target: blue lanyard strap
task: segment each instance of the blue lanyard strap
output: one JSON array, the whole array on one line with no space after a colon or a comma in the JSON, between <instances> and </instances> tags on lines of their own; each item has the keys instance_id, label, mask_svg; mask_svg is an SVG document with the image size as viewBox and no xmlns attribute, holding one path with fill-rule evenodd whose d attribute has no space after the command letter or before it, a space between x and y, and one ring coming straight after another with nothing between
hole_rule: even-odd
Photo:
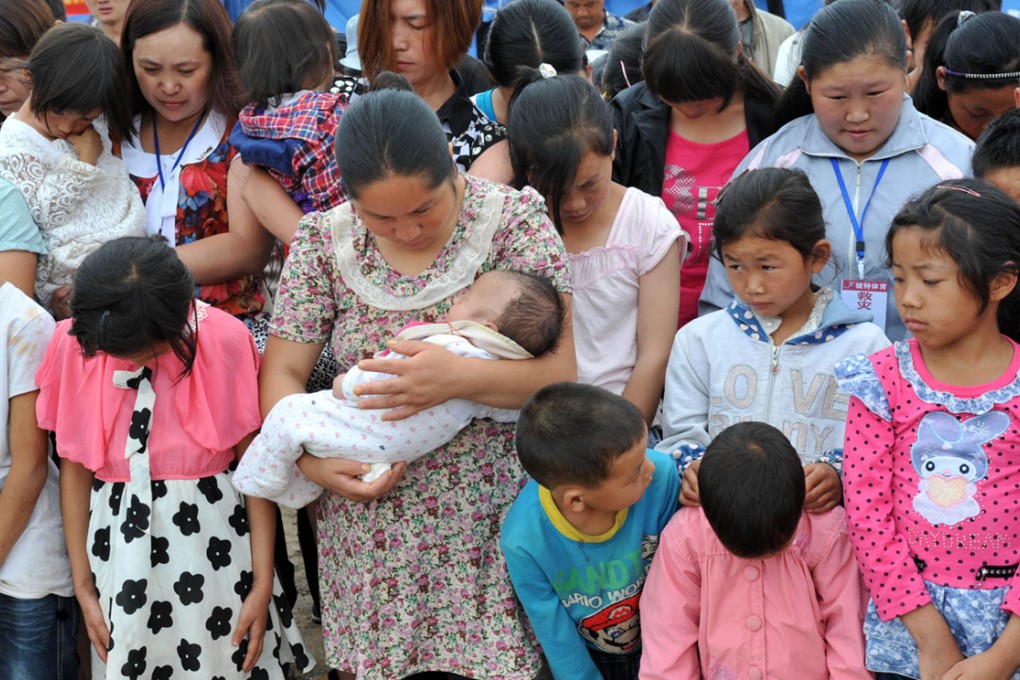
<instances>
[{"instance_id":1,"label":"blue lanyard strap","mask_svg":"<svg viewBox=\"0 0 1020 680\"><path fill-rule=\"evenodd\" d=\"M170 172L171 176L179 165L190 143L196 134L201 124L205 117L205 111L203 110L189 134L184 144L179 151ZM157 170L161 188L165 192L166 188L162 165L157 126L156 115L157 114L153 113L153 137L155 153L157 157Z\"/></svg>"},{"instance_id":2,"label":"blue lanyard strap","mask_svg":"<svg viewBox=\"0 0 1020 680\"><path fill-rule=\"evenodd\" d=\"M856 216L852 201L841 173L838 159L832 158L831 163L842 194L844 202L856 239L855 248L859 265L862 272L865 252L864 230L862 226L870 204L883 177L889 163L889 158L882 160L874 185L861 214L860 221ZM859 274L863 277L863 273Z\"/></svg>"}]
</instances>

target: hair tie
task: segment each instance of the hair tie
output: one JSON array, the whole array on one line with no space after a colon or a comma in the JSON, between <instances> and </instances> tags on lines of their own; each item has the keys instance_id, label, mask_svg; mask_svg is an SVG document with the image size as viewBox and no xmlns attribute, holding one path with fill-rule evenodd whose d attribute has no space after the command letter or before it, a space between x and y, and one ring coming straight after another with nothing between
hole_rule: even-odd
<instances>
[{"instance_id":1,"label":"hair tie","mask_svg":"<svg viewBox=\"0 0 1020 680\"><path fill-rule=\"evenodd\" d=\"M999 73L968 73L955 70L947 65L943 67L946 74L955 77L969 79L1004 80L1020 78L1020 71L1014 71Z\"/></svg>"},{"instance_id":2,"label":"hair tie","mask_svg":"<svg viewBox=\"0 0 1020 680\"><path fill-rule=\"evenodd\" d=\"M632 85L629 79L624 61L621 59L619 63L623 77L628 87L631 87Z\"/></svg>"},{"instance_id":3,"label":"hair tie","mask_svg":"<svg viewBox=\"0 0 1020 680\"><path fill-rule=\"evenodd\" d=\"M968 10L962 10L958 16L957 27L961 26L968 20L976 16L975 12Z\"/></svg>"},{"instance_id":4,"label":"hair tie","mask_svg":"<svg viewBox=\"0 0 1020 680\"><path fill-rule=\"evenodd\" d=\"M556 69L551 65L547 63L541 63L538 68L538 70L543 79L548 78L558 75Z\"/></svg>"}]
</instances>

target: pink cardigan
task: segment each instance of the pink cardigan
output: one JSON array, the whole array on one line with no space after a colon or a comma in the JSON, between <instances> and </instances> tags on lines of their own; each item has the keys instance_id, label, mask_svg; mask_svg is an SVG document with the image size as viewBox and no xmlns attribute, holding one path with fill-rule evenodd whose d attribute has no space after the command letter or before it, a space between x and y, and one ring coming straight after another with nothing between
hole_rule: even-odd
<instances>
[{"instance_id":1,"label":"pink cardigan","mask_svg":"<svg viewBox=\"0 0 1020 680\"><path fill-rule=\"evenodd\" d=\"M640 669L641 680L662 680L796 678L800 680L861 680L873 677L865 668L862 625L866 597L849 541L842 508L818 515L803 514L792 544L781 552L764 559L741 559L726 550L718 540L700 508L678 511L663 533L641 600L642 654Z\"/></svg>"}]
</instances>

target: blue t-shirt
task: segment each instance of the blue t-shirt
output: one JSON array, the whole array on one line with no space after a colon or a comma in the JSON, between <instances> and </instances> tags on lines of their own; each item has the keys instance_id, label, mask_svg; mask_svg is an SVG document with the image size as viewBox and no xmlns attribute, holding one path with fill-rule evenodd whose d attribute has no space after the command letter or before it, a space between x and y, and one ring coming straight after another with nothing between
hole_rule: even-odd
<instances>
[{"instance_id":1,"label":"blue t-shirt","mask_svg":"<svg viewBox=\"0 0 1020 680\"><path fill-rule=\"evenodd\" d=\"M558 510L548 490L530 480L511 507L504 522L500 542L514 587L549 661L554 676L579 680L602 678L588 652L589 648L610 654L628 654L641 649L638 613L639 598L660 534L678 507L679 479L673 460L665 454L650 450L646 453L655 466L652 482L639 502L618 514L614 528L599 537L583 535L570 525Z\"/></svg>"},{"instance_id":2,"label":"blue t-shirt","mask_svg":"<svg viewBox=\"0 0 1020 680\"><path fill-rule=\"evenodd\" d=\"M21 250L45 255L46 250L41 231L33 219L24 197L19 189L5 179L0 178L0 252L4 251Z\"/></svg>"}]
</instances>

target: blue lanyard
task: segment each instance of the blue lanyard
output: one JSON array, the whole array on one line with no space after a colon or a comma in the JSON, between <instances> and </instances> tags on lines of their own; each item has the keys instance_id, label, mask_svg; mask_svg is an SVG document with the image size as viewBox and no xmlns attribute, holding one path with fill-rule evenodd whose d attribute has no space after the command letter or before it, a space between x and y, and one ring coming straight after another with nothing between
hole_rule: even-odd
<instances>
[{"instance_id":1,"label":"blue lanyard","mask_svg":"<svg viewBox=\"0 0 1020 680\"><path fill-rule=\"evenodd\" d=\"M840 170L838 159L832 158L831 163L839 185L847 212L852 225L856 241L855 246L859 277L863 279L864 275L865 248L864 233L862 225L871 202L883 177L889 163L889 158L882 161L874 185L861 214L860 220L857 219L852 202Z\"/></svg>"},{"instance_id":2,"label":"blue lanyard","mask_svg":"<svg viewBox=\"0 0 1020 680\"><path fill-rule=\"evenodd\" d=\"M195 123L184 144L178 153L170 172L171 176L179 165L190 143L196 134L201 124L205 117L205 111L203 111ZM165 192L165 179L163 174L159 142L156 118L155 112L153 115L153 137L155 152L157 159L157 171L162 190Z\"/></svg>"}]
</instances>

